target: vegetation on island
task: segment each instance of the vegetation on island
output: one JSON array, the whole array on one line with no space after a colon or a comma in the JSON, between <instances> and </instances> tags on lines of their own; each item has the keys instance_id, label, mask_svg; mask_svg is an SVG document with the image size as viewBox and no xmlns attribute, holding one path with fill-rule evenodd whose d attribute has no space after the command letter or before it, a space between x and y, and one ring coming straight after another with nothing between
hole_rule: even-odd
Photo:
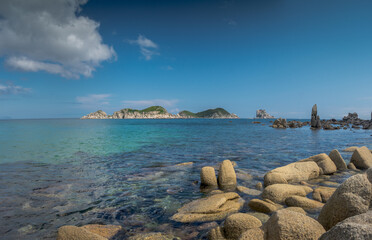
<instances>
[{"instance_id":1,"label":"vegetation on island","mask_svg":"<svg viewBox=\"0 0 372 240\"><path fill-rule=\"evenodd\" d=\"M224 109L222 108L218 108L214 109L210 109L200 112L196 113L196 116L202 118L209 118L215 116L213 115L223 116L230 115L230 113Z\"/></svg>"}]
</instances>

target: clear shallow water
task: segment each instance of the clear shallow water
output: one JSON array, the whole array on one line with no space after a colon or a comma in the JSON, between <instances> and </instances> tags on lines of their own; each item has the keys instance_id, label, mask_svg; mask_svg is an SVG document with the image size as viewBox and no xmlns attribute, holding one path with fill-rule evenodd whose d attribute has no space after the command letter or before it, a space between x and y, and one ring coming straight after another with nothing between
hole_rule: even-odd
<instances>
[{"instance_id":1,"label":"clear shallow water","mask_svg":"<svg viewBox=\"0 0 372 240\"><path fill-rule=\"evenodd\" d=\"M323 152L328 153L334 148L341 149L355 145L365 145L372 149L372 131L362 130L311 131L308 127L282 130L269 128L269 120L259 120L266 125L252 124L252 120L243 119L231 120L184 119L164 120L95 120L58 119L54 120L8 120L0 121L0 239L54 239L57 228L65 224L80 225L89 223L120 224L125 227L126 237L136 232L149 231L171 231L179 237L190 236L202 237L202 231L196 236L196 224L177 224L168 220L182 204L202 196L198 185L192 183L199 178L199 172L202 166L209 165L213 166L225 159L236 161L238 165L237 171L243 171L252 175L252 180L238 179L239 184L250 187L261 181L266 171L285 164ZM192 166L173 166L177 163L193 161ZM350 153L341 152L347 162L350 158ZM243 196L247 201L253 196Z\"/></svg>"}]
</instances>

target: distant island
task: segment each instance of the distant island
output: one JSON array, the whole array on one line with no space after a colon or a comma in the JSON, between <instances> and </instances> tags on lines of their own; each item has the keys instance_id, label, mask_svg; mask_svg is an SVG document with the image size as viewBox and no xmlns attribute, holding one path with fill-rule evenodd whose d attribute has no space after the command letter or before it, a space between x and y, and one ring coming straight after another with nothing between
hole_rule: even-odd
<instances>
[{"instance_id":1,"label":"distant island","mask_svg":"<svg viewBox=\"0 0 372 240\"><path fill-rule=\"evenodd\" d=\"M260 109L256 111L256 115L255 119L274 119L275 117L267 113L265 109Z\"/></svg>"},{"instance_id":2,"label":"distant island","mask_svg":"<svg viewBox=\"0 0 372 240\"><path fill-rule=\"evenodd\" d=\"M209 109L201 112L195 113L186 110L182 111L177 114L173 114L169 113L166 109L160 106L152 106L145 109L140 110L128 108L122 109L113 113L112 115L108 115L108 114L101 110L91 113L82 117L81 119L175 119L198 118L223 119L231 119L240 118L235 114L230 113L222 108Z\"/></svg>"}]
</instances>

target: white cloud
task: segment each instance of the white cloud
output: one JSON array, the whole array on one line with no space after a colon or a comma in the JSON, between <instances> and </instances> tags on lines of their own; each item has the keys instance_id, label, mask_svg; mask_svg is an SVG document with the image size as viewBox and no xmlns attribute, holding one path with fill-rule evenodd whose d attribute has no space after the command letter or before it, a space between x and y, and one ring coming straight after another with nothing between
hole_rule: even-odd
<instances>
[{"instance_id":1,"label":"white cloud","mask_svg":"<svg viewBox=\"0 0 372 240\"><path fill-rule=\"evenodd\" d=\"M172 100L158 99L155 99L151 100L130 100L122 101L122 105L123 104L127 107L134 107L132 108L145 107L154 106L158 105L164 107L171 107L176 106L174 105L178 103L178 100L174 99Z\"/></svg>"},{"instance_id":2,"label":"white cloud","mask_svg":"<svg viewBox=\"0 0 372 240\"><path fill-rule=\"evenodd\" d=\"M130 40L129 42L132 44L138 45L140 47L140 51L143 56L144 56L146 60L151 60L152 56L155 55L159 55L158 51L157 53L158 45L151 40L147 38L142 35L139 35L137 39L138 40Z\"/></svg>"},{"instance_id":3,"label":"white cloud","mask_svg":"<svg viewBox=\"0 0 372 240\"><path fill-rule=\"evenodd\" d=\"M76 102L82 105L84 106L82 107L96 107L106 105L110 104L109 103L108 98L111 97L111 94L89 94L91 95L84 96L80 96L76 97Z\"/></svg>"},{"instance_id":4,"label":"white cloud","mask_svg":"<svg viewBox=\"0 0 372 240\"><path fill-rule=\"evenodd\" d=\"M103 61L116 57L114 49L106 44L103 44L101 35L98 33L99 23L87 17L76 15L81 11L80 7L85 4L88 0L55 0L51 1L39 0L0 0L0 56L6 57L6 64L18 70L37 72L35 71L45 71L54 74L58 74L67 78L78 78L81 76L90 77L95 69Z\"/></svg>"},{"instance_id":5,"label":"white cloud","mask_svg":"<svg viewBox=\"0 0 372 240\"><path fill-rule=\"evenodd\" d=\"M30 88L26 88L12 84L13 83L9 83L5 84L0 84L0 96L7 95L15 95L26 94L31 92L31 90Z\"/></svg>"}]
</instances>

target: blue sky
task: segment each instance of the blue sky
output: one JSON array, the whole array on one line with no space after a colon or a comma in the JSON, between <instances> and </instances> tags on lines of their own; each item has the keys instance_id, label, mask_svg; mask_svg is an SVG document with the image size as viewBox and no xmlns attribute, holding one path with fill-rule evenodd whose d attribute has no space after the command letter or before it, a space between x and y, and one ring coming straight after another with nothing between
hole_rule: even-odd
<instances>
[{"instance_id":1,"label":"blue sky","mask_svg":"<svg viewBox=\"0 0 372 240\"><path fill-rule=\"evenodd\" d=\"M291 118L310 118L311 106L317 102L320 118L340 118L350 112L357 111L362 118L369 118L372 110L372 1L316 1L273 1L151 1L57 0L52 3L48 1L4 0L0 4L0 118L45 118L78 117L99 109L110 113L126 107L143 108L152 105L162 105L173 113L186 109L196 112L209 108L222 107L242 117L254 117L256 109L263 108L275 116Z\"/></svg>"}]
</instances>

